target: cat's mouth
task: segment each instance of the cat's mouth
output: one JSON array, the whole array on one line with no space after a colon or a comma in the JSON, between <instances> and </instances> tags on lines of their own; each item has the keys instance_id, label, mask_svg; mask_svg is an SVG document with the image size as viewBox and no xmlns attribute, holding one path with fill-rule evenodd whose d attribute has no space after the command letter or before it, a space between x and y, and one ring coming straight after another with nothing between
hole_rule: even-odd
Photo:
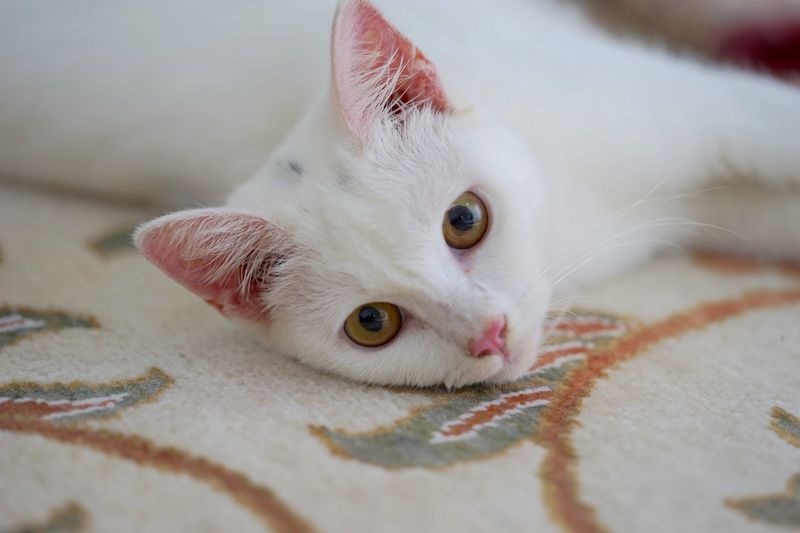
<instances>
[{"instance_id":1,"label":"cat's mouth","mask_svg":"<svg viewBox=\"0 0 800 533\"><path fill-rule=\"evenodd\" d=\"M513 381L519 374L520 360L516 355L515 351L508 349L504 352L495 352L486 354L479 357L472 356L468 352L463 355L471 361L467 364L454 366L445 382L448 387L462 387L482 383L502 383Z\"/></svg>"},{"instance_id":2,"label":"cat's mouth","mask_svg":"<svg viewBox=\"0 0 800 533\"><path fill-rule=\"evenodd\" d=\"M481 380L488 383L505 383L514 381L530 373L538 357L541 336L539 327L516 333L509 332L504 351L500 353L495 353L488 357L494 364L494 371L488 376Z\"/></svg>"}]
</instances>

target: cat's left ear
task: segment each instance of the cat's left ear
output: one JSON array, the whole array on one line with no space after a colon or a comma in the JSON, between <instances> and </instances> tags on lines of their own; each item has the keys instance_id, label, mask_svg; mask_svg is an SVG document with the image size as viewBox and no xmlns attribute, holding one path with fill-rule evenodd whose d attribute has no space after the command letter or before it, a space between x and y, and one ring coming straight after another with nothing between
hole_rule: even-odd
<instances>
[{"instance_id":1,"label":"cat's left ear","mask_svg":"<svg viewBox=\"0 0 800 533\"><path fill-rule=\"evenodd\" d=\"M332 70L334 95L348 128L359 143L366 144L370 141L370 130L377 122L401 112L405 108L417 106L428 106L435 111L445 113L452 109L434 65L412 42L387 21L377 9L367 0L345 0L338 8L334 21L332 39Z\"/></svg>"},{"instance_id":2,"label":"cat's left ear","mask_svg":"<svg viewBox=\"0 0 800 533\"><path fill-rule=\"evenodd\" d=\"M134 242L146 258L169 276L219 310L224 315L267 322L270 305L266 300L269 288L277 281L279 268L295 251L293 240L287 231L261 217L225 208L211 208L182 211L161 217L139 227L133 236Z\"/></svg>"}]
</instances>

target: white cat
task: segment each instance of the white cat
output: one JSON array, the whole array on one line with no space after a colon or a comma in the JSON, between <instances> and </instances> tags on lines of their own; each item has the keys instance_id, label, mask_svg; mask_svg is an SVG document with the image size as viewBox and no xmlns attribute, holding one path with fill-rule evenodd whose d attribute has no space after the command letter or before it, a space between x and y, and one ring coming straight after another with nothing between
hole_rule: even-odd
<instances>
[{"instance_id":1,"label":"white cat","mask_svg":"<svg viewBox=\"0 0 800 533\"><path fill-rule=\"evenodd\" d=\"M800 255L800 209L795 197L751 191L715 191L699 202L694 194L725 184L727 178L746 176L765 190L787 190L800 184L800 90L753 74L670 56L667 52L613 39L591 25L580 13L548 0L410 0L382 3L386 17L366 0L346 0L334 15L330 70L317 64L322 51L293 45L301 36L322 33L315 14L306 26L282 27L281 35L292 35L286 46L260 50L279 65L292 64L300 86L287 89L304 95L315 87L307 81L330 78L265 167L233 192L224 207L183 211L154 220L136 231L135 242L149 260L227 315L257 324L274 348L323 370L372 383L458 386L478 382L504 382L523 376L536 360L545 314L555 293L622 271L669 244L713 246L759 253ZM709 225L721 225L731 231L708 232ZM253 108L248 112L268 122L269 118Z\"/></svg>"}]
</instances>

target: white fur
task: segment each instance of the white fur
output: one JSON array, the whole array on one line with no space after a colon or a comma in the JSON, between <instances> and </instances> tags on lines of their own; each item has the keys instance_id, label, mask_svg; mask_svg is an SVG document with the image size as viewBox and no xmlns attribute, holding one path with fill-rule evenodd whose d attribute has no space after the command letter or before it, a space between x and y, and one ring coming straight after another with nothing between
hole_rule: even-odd
<instances>
[{"instance_id":1,"label":"white fur","mask_svg":"<svg viewBox=\"0 0 800 533\"><path fill-rule=\"evenodd\" d=\"M706 210L693 196L738 174L774 190L800 185L800 91L772 80L612 39L588 23L580 13L548 0L461 1L433 0L376 1L377 6L435 63L456 111L448 116L411 109L399 129L391 120L370 125L368 148L359 147L346 128L328 85L327 39L333 5L310 1L257 8L248 3L240 21L220 12L229 8L201 4L202 17L220 11L219 27L241 29L246 58L230 56L232 45L203 40L202 61L188 59L190 47L165 60L158 38L143 55L142 65L176 69L173 77L145 67L130 73L133 91L116 83L125 76L113 76L110 88L39 62L28 71L14 61L2 65L22 78L2 85L3 116L25 125L38 142L12 142L10 129L0 130L0 159L7 171L19 174L81 175L122 184L135 175L205 171L218 176L242 176L284 131L285 118L307 109L264 168L230 194L227 207L258 214L288 230L302 251L295 272L263 296L272 311L267 336L276 348L321 369L375 383L458 386L479 381L503 381L518 378L533 364L550 295L622 271L666 245L708 243L706 222L717 223L738 210L736 197ZM441 234L441 220L450 202L468 188L477 191L487 201L493 222L485 241L464 257L447 249ZM343 335L342 322L359 304L385 300L403 307L408 321L397 339L381 349L358 348ZM734 230L760 236L766 226L783 234L756 242L719 238L725 246L763 253L800 251L797 229L752 214ZM465 355L467 342L500 312L508 316L511 364L496 356L477 359ZM150 10L176 23L180 10L160 14L164 4L125 3L126 9L143 17ZM107 12L116 46L131 38L119 14ZM22 24L13 37L40 52L21 32L31 28ZM67 94L59 95L42 80L61 81ZM31 19L33 9L20 2L14 9ZM189 40L198 27L184 27L178 35ZM301 164L302 177L286 169L290 161ZM31 112L31 86L42 105ZM269 30L258 34L255 19L261 19ZM98 65L78 57L77 63L87 69ZM102 131L109 134L101 144L91 143ZM78 134L67 136L65 124L75 125ZM98 90L99 104L85 100ZM152 142L161 156L152 159Z\"/></svg>"}]
</instances>

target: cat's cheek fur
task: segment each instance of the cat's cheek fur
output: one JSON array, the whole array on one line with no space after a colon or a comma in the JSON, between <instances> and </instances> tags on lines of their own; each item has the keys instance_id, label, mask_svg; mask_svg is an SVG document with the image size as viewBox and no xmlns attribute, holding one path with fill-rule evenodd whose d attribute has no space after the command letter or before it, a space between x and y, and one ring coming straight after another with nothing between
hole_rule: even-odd
<instances>
[{"instance_id":1,"label":"cat's cheek fur","mask_svg":"<svg viewBox=\"0 0 800 533\"><path fill-rule=\"evenodd\" d=\"M469 357L463 342L447 339L433 328L412 317L394 340L385 346L376 348L365 348L356 345L345 336L338 321L322 325L319 320L299 321L279 312L267 331L268 337L277 351L289 354L307 365L357 381L386 385L404 385L427 386L442 384L448 387L458 387L484 381L497 382L512 381L526 374L536 360L547 299L541 299L529 308L508 308L510 320L516 324L509 333L508 346L511 351L509 361L498 355L480 358ZM446 333L448 326L458 329L457 318L438 324Z\"/></svg>"},{"instance_id":2,"label":"cat's cheek fur","mask_svg":"<svg viewBox=\"0 0 800 533\"><path fill-rule=\"evenodd\" d=\"M493 380L515 379L524 373L536 361L543 320L551 298L551 288L544 269L551 259L552 235L548 232L550 213L548 181L517 139L505 129L485 123L462 125L464 131L457 141L459 151L464 154L468 165L476 180L474 188L486 203L490 218L490 229L471 258L468 275L496 295L509 326L507 342L510 353L514 361L502 371L504 377Z\"/></svg>"},{"instance_id":3,"label":"cat's cheek fur","mask_svg":"<svg viewBox=\"0 0 800 533\"><path fill-rule=\"evenodd\" d=\"M277 352L287 354L307 365L327 373L335 374L356 381L384 385L398 385L427 386L442 385L453 388L485 381L510 381L524 374L519 364L509 364L500 356L477 358L468 356L462 343L445 338L432 328L412 318L391 343L379 348L366 348L356 345L344 335L337 321L324 325L318 320L301 321L289 317L294 313L276 312L272 323L258 327L266 336L268 346ZM517 361L529 368L535 358L535 349L527 353L528 357Z\"/></svg>"}]
</instances>

